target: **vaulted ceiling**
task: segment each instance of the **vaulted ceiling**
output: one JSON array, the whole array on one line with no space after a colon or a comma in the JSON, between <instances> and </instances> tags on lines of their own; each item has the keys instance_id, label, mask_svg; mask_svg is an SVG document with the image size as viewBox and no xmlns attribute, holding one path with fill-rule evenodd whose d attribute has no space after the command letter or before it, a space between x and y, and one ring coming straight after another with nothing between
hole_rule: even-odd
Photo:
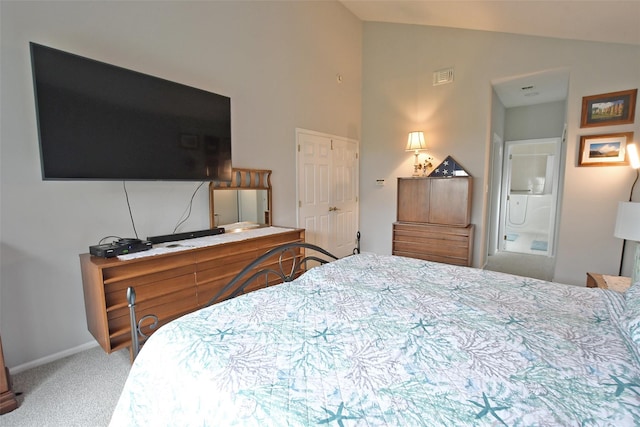
<instances>
[{"instance_id":1,"label":"vaulted ceiling","mask_svg":"<svg viewBox=\"0 0 640 427\"><path fill-rule=\"evenodd\" d=\"M640 46L640 0L621 1L615 0L586 1L580 0L508 0L496 1L474 0L339 0L362 21L423 25L498 32L585 41L626 44ZM563 100L567 94L569 78L567 70L554 70L547 72L521 76L501 82L493 82L497 94L506 108Z\"/></svg>"},{"instance_id":2,"label":"vaulted ceiling","mask_svg":"<svg viewBox=\"0 0 640 427\"><path fill-rule=\"evenodd\" d=\"M506 0L501 1L467 0L341 0L344 5L363 21L385 22L437 26L569 39L640 45L640 0L600 0L596 1L568 0L551 1L547 0Z\"/></svg>"}]
</instances>

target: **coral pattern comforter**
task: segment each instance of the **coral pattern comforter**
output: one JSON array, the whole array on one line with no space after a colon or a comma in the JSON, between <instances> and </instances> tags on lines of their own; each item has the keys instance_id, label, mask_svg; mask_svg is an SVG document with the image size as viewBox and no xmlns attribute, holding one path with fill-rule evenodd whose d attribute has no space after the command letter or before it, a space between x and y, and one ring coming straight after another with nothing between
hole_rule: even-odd
<instances>
[{"instance_id":1,"label":"coral pattern comforter","mask_svg":"<svg viewBox=\"0 0 640 427\"><path fill-rule=\"evenodd\" d=\"M554 426L640 426L640 365L638 351L618 321L624 308L624 295L611 291L576 287L487 271L392 256L360 254L312 269L295 281L254 292L190 314L164 326L148 340L134 364L112 419L112 426L461 426L465 425Z\"/></svg>"}]
</instances>

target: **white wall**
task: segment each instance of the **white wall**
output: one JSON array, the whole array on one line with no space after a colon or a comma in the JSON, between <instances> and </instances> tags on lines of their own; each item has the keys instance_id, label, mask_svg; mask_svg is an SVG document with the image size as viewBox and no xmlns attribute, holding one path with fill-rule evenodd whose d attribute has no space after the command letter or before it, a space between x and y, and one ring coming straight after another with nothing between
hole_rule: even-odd
<instances>
[{"instance_id":1,"label":"white wall","mask_svg":"<svg viewBox=\"0 0 640 427\"><path fill-rule=\"evenodd\" d=\"M408 131L423 130L436 164L450 154L474 176L474 188L472 221L477 228L474 250L474 265L478 267L486 249L483 224L490 209L485 205L492 126L492 81L565 67L570 73L570 85L567 103L567 119L568 123L566 169L555 280L575 284L584 284L587 270L614 275L618 270L622 241L612 236L618 200L626 200L635 174L629 167L576 168L580 135L627 131L635 131L636 141L640 136L640 108L636 109L635 125L579 129L582 96L598 94L640 87L640 47L636 46L574 41L444 28L382 23L365 23L363 40L363 132L361 146L361 225L363 250L384 253L391 253L391 224L396 218L396 178L410 174L414 155L403 151ZM432 87L432 72L446 67L455 67L455 82L447 85ZM376 187L375 179L386 179L385 187Z\"/></svg>"},{"instance_id":2,"label":"white wall","mask_svg":"<svg viewBox=\"0 0 640 427\"><path fill-rule=\"evenodd\" d=\"M232 98L233 166L272 170L274 224L295 227L295 129L299 127L360 139L362 23L337 2L112 2L20 2L1 1L1 11L1 213L0 328L6 360L10 368L94 342L86 326L78 255L105 235L133 236L121 182L58 182L41 180L28 43L32 41L224 95ZM171 233L198 183L130 182L127 186L138 233L142 237ZM191 218L178 232L208 228L208 206L206 186L197 195ZM338 84L335 76L341 73L344 82Z\"/></svg>"},{"instance_id":3,"label":"white wall","mask_svg":"<svg viewBox=\"0 0 640 427\"><path fill-rule=\"evenodd\" d=\"M547 103L528 106L516 107L506 109L505 122L505 141L551 138L561 138L564 129L566 110L566 105L565 101Z\"/></svg>"}]
</instances>

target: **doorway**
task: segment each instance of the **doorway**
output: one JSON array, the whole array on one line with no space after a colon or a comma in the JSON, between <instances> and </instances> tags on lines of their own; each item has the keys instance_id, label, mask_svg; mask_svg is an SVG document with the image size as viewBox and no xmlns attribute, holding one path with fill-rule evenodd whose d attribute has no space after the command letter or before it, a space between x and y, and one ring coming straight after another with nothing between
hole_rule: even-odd
<instances>
[{"instance_id":1,"label":"doorway","mask_svg":"<svg viewBox=\"0 0 640 427\"><path fill-rule=\"evenodd\" d=\"M502 193L499 220L500 231L499 233L500 251L537 255L553 256L554 251L556 209L557 205L560 149L561 145L560 137L534 140L506 141L504 159Z\"/></svg>"},{"instance_id":2,"label":"doorway","mask_svg":"<svg viewBox=\"0 0 640 427\"><path fill-rule=\"evenodd\" d=\"M564 168L567 98L569 83L569 72L566 68L545 71L492 81L493 88L490 152L490 173L487 192L488 214L485 224L487 228L485 269L553 281L558 227L557 218L561 199Z\"/></svg>"},{"instance_id":3,"label":"doorway","mask_svg":"<svg viewBox=\"0 0 640 427\"><path fill-rule=\"evenodd\" d=\"M343 257L352 254L356 244L356 236L359 225L359 211L358 207L359 193L359 145L357 141L345 138L302 129L296 129L298 218L298 227L305 228L305 237L306 241L324 248L339 257Z\"/></svg>"}]
</instances>

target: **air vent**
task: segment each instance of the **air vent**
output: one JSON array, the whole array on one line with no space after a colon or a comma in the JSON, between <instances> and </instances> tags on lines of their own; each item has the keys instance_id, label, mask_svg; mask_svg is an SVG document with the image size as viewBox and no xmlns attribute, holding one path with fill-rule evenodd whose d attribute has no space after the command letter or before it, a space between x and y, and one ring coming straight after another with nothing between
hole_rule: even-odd
<instances>
[{"instance_id":1,"label":"air vent","mask_svg":"<svg viewBox=\"0 0 640 427\"><path fill-rule=\"evenodd\" d=\"M433 73L433 86L445 84L452 83L454 79L454 70L455 69L451 68L444 69L438 70Z\"/></svg>"},{"instance_id":2,"label":"air vent","mask_svg":"<svg viewBox=\"0 0 640 427\"><path fill-rule=\"evenodd\" d=\"M527 86L521 87L521 93L526 97L530 97L539 95L539 92L535 90L535 86L534 85L531 85Z\"/></svg>"}]
</instances>

